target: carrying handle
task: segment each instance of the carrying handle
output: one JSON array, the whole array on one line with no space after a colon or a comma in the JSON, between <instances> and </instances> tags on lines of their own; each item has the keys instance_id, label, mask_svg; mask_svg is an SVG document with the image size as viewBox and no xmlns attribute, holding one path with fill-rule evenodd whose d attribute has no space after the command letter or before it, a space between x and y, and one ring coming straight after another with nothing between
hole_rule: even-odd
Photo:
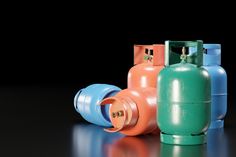
<instances>
[{"instance_id":1,"label":"carrying handle","mask_svg":"<svg viewBox=\"0 0 236 157\"><path fill-rule=\"evenodd\" d=\"M194 64L198 66L202 66L203 64L203 41L199 40L195 41L165 41L165 64L166 66L178 63L182 62L181 61L181 53L176 52L175 48L182 50L184 47L186 54L186 62L189 63ZM187 51L188 49L188 53Z\"/></svg>"},{"instance_id":2,"label":"carrying handle","mask_svg":"<svg viewBox=\"0 0 236 157\"><path fill-rule=\"evenodd\" d=\"M203 59L203 63L204 67L206 64L206 66L209 65L220 65L221 63L221 45L219 44L205 44L203 45L204 49Z\"/></svg>"},{"instance_id":3,"label":"carrying handle","mask_svg":"<svg viewBox=\"0 0 236 157\"><path fill-rule=\"evenodd\" d=\"M156 44L152 45L134 45L134 65L143 63L147 63L149 62L153 64L153 66L157 66L164 65L164 45L160 44Z\"/></svg>"}]
</instances>

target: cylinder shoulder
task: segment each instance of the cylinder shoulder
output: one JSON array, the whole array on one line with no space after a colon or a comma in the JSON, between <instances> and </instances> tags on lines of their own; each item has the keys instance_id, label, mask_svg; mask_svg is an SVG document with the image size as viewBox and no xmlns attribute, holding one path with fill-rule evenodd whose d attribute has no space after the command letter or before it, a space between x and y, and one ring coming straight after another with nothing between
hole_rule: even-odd
<instances>
[{"instance_id":1,"label":"cylinder shoulder","mask_svg":"<svg viewBox=\"0 0 236 157\"><path fill-rule=\"evenodd\" d=\"M160 74L159 75L161 78L164 75L174 76L173 75L177 77L182 77L186 75L191 76L191 75L196 77L209 78L210 78L209 74L207 70L201 67L197 67L196 65L190 64L185 64L179 63L181 64L173 64L175 65L168 66L161 70Z\"/></svg>"},{"instance_id":2,"label":"cylinder shoulder","mask_svg":"<svg viewBox=\"0 0 236 157\"><path fill-rule=\"evenodd\" d=\"M152 63L141 63L143 64L138 64L132 67L129 71L130 72L138 70L144 70L148 72L148 71L152 72L150 71L155 71L155 70L164 68L164 66L153 66Z\"/></svg>"},{"instance_id":3,"label":"cylinder shoulder","mask_svg":"<svg viewBox=\"0 0 236 157\"><path fill-rule=\"evenodd\" d=\"M203 66L203 68L207 70L210 74L211 75L215 75L223 77L227 77L227 74L224 68L220 66L216 65L214 66Z\"/></svg>"}]
</instances>

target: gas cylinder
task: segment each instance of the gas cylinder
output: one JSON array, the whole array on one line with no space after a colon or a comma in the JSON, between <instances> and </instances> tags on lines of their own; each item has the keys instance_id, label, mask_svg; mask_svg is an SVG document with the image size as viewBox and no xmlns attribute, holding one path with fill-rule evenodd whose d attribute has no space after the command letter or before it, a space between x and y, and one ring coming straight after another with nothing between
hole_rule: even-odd
<instances>
[{"instance_id":1,"label":"gas cylinder","mask_svg":"<svg viewBox=\"0 0 236 157\"><path fill-rule=\"evenodd\" d=\"M166 66L159 74L158 79L157 97L158 111L157 117L158 125L161 131L161 142L170 144L189 145L202 144L206 142L206 132L208 128L210 123L211 103L211 86L210 77L207 71L202 67L203 47L203 41L166 41L166 54L168 58L171 53L175 53L173 47L182 48L182 54L180 57L181 62L178 64L174 64ZM185 48L194 47L196 51L192 51L188 55Z\"/></svg>"},{"instance_id":2,"label":"gas cylinder","mask_svg":"<svg viewBox=\"0 0 236 157\"><path fill-rule=\"evenodd\" d=\"M115 86L106 84L93 84L91 85L78 91L74 98L74 106L77 112L86 120L91 123L93 123L102 126L110 127L111 125L110 119L109 116L109 105L105 106L100 106L99 104L103 99L114 95L121 90L121 89Z\"/></svg>"},{"instance_id":3,"label":"gas cylinder","mask_svg":"<svg viewBox=\"0 0 236 157\"><path fill-rule=\"evenodd\" d=\"M148 87L150 88L138 88L126 89L121 91L114 96L105 99L101 102L101 106L102 105L110 104L110 110L109 110L111 122L114 127L112 128L106 128L105 131L110 132L120 132L123 134L130 136L134 136L136 135L152 133L158 131L158 129L156 121L156 109L157 111L156 102L156 88Z\"/></svg>"},{"instance_id":4,"label":"gas cylinder","mask_svg":"<svg viewBox=\"0 0 236 157\"><path fill-rule=\"evenodd\" d=\"M203 46L205 50L203 56L203 67L207 70L211 77L211 101L212 99L211 108L211 123L209 128L211 129L218 128L222 128L224 125L224 118L226 114L227 108L227 75L224 69L220 66L221 64L221 45L219 44L204 44Z\"/></svg>"},{"instance_id":5,"label":"gas cylinder","mask_svg":"<svg viewBox=\"0 0 236 157\"><path fill-rule=\"evenodd\" d=\"M129 70L128 77L128 88L139 88L152 87L156 88L157 83L156 82L156 78L161 69L164 67L164 45L159 44L156 44L152 45L134 45L134 66Z\"/></svg>"}]
</instances>

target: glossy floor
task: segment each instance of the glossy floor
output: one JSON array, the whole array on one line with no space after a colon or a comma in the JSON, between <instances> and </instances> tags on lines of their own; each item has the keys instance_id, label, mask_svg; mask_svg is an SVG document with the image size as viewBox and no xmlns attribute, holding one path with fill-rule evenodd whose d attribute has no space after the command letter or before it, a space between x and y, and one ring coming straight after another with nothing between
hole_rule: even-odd
<instances>
[{"instance_id":1,"label":"glossy floor","mask_svg":"<svg viewBox=\"0 0 236 157\"><path fill-rule=\"evenodd\" d=\"M77 88L59 87L2 87L0 90L0 102L1 108L0 113L0 156L4 156L45 157L59 156L70 157L124 157L175 157L202 157L230 157L236 156L236 151L235 147L236 143L236 130L235 117L233 117L236 112L232 111L228 111L226 121L226 128L217 130L210 130L208 133L208 141L206 145L188 146L169 145L160 143L159 135L149 135L133 137L124 136L118 133L107 133L103 131L103 128L87 123L74 111L73 104L73 95L77 92Z\"/></svg>"},{"instance_id":2,"label":"glossy floor","mask_svg":"<svg viewBox=\"0 0 236 157\"><path fill-rule=\"evenodd\" d=\"M84 157L91 157L95 156L100 157L159 157L205 157L207 156L212 157L222 156L226 157L230 156L230 143L229 136L230 134L227 130L221 129L210 130L208 133L208 143L203 145L189 146L171 145L160 143L159 135L149 135L134 137L126 137L118 133L113 134L104 132L102 128L91 124L74 124L72 131L72 151L73 157L83 156Z\"/></svg>"}]
</instances>

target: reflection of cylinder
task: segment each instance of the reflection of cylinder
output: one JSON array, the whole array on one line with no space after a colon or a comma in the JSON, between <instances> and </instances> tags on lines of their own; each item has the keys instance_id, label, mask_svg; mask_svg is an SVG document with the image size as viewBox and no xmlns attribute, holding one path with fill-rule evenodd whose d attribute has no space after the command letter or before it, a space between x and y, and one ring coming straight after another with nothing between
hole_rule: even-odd
<instances>
[{"instance_id":1,"label":"reflection of cylinder","mask_svg":"<svg viewBox=\"0 0 236 157\"><path fill-rule=\"evenodd\" d=\"M115 141L113 145L109 146L108 151L108 156L111 157L157 157L157 154L159 154L159 143L160 145L159 139L159 135L146 135L144 136L130 137L125 137Z\"/></svg>"},{"instance_id":2,"label":"reflection of cylinder","mask_svg":"<svg viewBox=\"0 0 236 157\"><path fill-rule=\"evenodd\" d=\"M89 122L95 124L103 126L110 127L111 125L109 114L109 105L103 106L97 105L105 98L107 98L114 95L121 90L121 89L115 86L106 84L93 84L81 90L76 94L76 95L74 99L74 105L77 112L80 113L83 118Z\"/></svg>"},{"instance_id":3,"label":"reflection of cylinder","mask_svg":"<svg viewBox=\"0 0 236 157\"><path fill-rule=\"evenodd\" d=\"M229 156L228 152L228 145L227 136L224 132L224 129L222 128L218 129L210 129L208 130L207 143L207 155L210 157L214 157L218 156L223 157L227 157Z\"/></svg>"},{"instance_id":4,"label":"reflection of cylinder","mask_svg":"<svg viewBox=\"0 0 236 157\"><path fill-rule=\"evenodd\" d=\"M207 155L203 154L206 152L206 145L172 145L161 143L160 146L160 157L202 157Z\"/></svg>"},{"instance_id":5,"label":"reflection of cylinder","mask_svg":"<svg viewBox=\"0 0 236 157\"><path fill-rule=\"evenodd\" d=\"M111 144L113 141L122 137L124 136L118 133L112 134L106 133L108 132L103 131L103 128L95 125L89 124L91 125L82 124L78 124L73 127L73 137L72 142L73 140L72 151L73 157L106 157L107 155L107 150L106 146Z\"/></svg>"}]
</instances>

